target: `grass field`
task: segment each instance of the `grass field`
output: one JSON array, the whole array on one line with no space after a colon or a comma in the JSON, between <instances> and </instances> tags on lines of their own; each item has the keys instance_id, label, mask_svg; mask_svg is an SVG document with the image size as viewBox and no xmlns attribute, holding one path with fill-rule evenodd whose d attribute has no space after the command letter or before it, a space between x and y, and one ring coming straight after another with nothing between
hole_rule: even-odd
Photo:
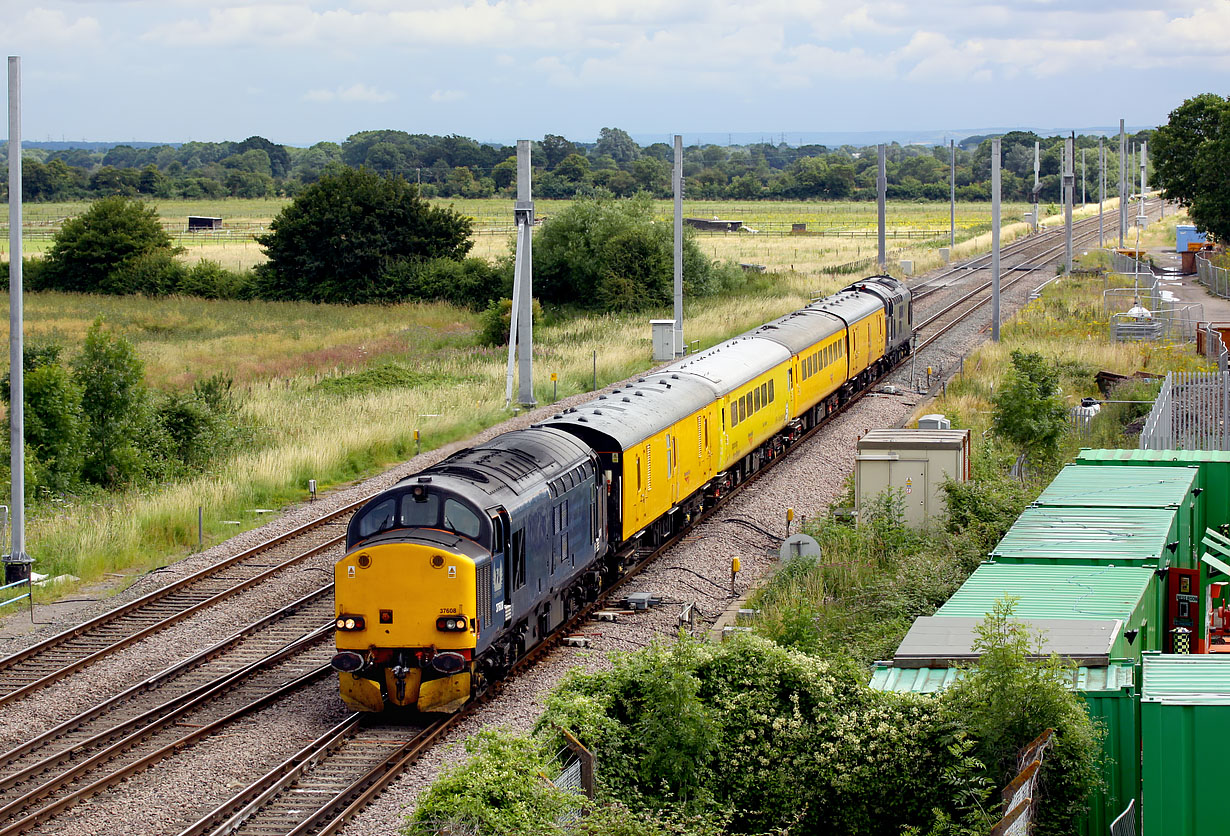
<instances>
[{"instance_id":1,"label":"grass field","mask_svg":"<svg viewBox=\"0 0 1230 836\"><path fill-rule=\"evenodd\" d=\"M738 220L758 232L698 234L702 249L715 259L763 265L773 270L815 273L836 267L862 261L876 257L876 204L861 202L684 201L684 216ZM205 257L232 269L251 268L266 258L251 236L264 230L275 215L289 202L284 199L230 199L213 201L153 201L160 218L185 251L181 259L190 263ZM888 247L893 265L904 259L914 260L916 272L939 265L938 248L948 244L949 210L947 203L891 202L887 210ZM508 253L512 235L511 202L503 199L437 200L474 219L476 256L493 260ZM28 256L45 252L54 231L64 219L84 212L88 202L30 204L22 210L27 233L23 245ZM957 255L989 247L990 203L958 203L956 209ZM217 234L181 234L189 214L223 217L227 232ZM1021 216L1030 208L1025 204L1004 204L1003 215L1005 242L1026 232ZM545 220L568 206L571 201L536 200L537 215ZM656 201L655 212L665 222L674 211L670 201ZM793 236L787 232L796 223L806 224L807 234ZM0 259L8 258L7 238L0 243ZM0 210L0 224L7 224L7 205ZM1043 219L1053 223L1058 216Z\"/></svg>"}]
</instances>

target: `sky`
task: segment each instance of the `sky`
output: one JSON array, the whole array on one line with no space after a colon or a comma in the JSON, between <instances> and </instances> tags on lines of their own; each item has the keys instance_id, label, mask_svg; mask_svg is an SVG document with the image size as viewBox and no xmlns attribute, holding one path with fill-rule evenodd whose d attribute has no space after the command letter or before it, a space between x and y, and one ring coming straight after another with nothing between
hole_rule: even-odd
<instances>
[{"instance_id":1,"label":"sky","mask_svg":"<svg viewBox=\"0 0 1230 836\"><path fill-rule=\"evenodd\" d=\"M1157 126L1186 98L1202 92L1230 93L1230 0L1172 0L1164 4L1122 0L905 0L348 0L290 0L252 3L224 0L0 0L0 42L22 65L23 139L115 141L239 140L254 134L291 146L342 140L356 131L387 128L505 142L552 133L592 142L602 127L618 127L650 141L679 133L770 135L862 131L944 131L987 127L1080 128L1090 126Z\"/></svg>"}]
</instances>

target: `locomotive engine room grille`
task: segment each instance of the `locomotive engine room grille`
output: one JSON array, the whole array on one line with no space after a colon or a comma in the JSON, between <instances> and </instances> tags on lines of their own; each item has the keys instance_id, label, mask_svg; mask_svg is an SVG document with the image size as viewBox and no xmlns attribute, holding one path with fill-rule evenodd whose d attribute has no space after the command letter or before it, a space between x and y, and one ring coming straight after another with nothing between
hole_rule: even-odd
<instances>
[{"instance_id":1,"label":"locomotive engine room grille","mask_svg":"<svg viewBox=\"0 0 1230 836\"><path fill-rule=\"evenodd\" d=\"M477 616L483 625L491 623L492 615L491 576L491 565L487 564L477 569L476 573L477 589Z\"/></svg>"}]
</instances>

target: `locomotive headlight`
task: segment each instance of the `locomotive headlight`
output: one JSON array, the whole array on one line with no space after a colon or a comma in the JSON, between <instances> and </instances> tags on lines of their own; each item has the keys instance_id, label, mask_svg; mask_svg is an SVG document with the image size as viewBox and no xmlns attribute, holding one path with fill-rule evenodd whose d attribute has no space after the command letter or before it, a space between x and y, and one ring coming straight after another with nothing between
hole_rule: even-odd
<instances>
[{"instance_id":1,"label":"locomotive headlight","mask_svg":"<svg viewBox=\"0 0 1230 836\"><path fill-rule=\"evenodd\" d=\"M344 625L345 629L350 630L354 630L356 626L356 622L354 618L347 618Z\"/></svg>"},{"instance_id":2,"label":"locomotive headlight","mask_svg":"<svg viewBox=\"0 0 1230 836\"><path fill-rule=\"evenodd\" d=\"M336 623L336 627L340 630L345 629L345 624L346 620L342 618L339 618Z\"/></svg>"}]
</instances>

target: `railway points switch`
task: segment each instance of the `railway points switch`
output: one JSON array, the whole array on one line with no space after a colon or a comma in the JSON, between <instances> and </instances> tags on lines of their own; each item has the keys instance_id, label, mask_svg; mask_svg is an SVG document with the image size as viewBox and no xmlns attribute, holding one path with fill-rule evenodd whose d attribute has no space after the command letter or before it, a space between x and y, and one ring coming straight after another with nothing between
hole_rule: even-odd
<instances>
[{"instance_id":1,"label":"railway points switch","mask_svg":"<svg viewBox=\"0 0 1230 836\"><path fill-rule=\"evenodd\" d=\"M657 594L646 592L630 593L625 599L627 607L632 610L646 610L661 603L662 597Z\"/></svg>"},{"instance_id":2,"label":"railway points switch","mask_svg":"<svg viewBox=\"0 0 1230 836\"><path fill-rule=\"evenodd\" d=\"M615 611L605 610L595 612L595 619L600 622L617 622L619 613Z\"/></svg>"}]
</instances>

